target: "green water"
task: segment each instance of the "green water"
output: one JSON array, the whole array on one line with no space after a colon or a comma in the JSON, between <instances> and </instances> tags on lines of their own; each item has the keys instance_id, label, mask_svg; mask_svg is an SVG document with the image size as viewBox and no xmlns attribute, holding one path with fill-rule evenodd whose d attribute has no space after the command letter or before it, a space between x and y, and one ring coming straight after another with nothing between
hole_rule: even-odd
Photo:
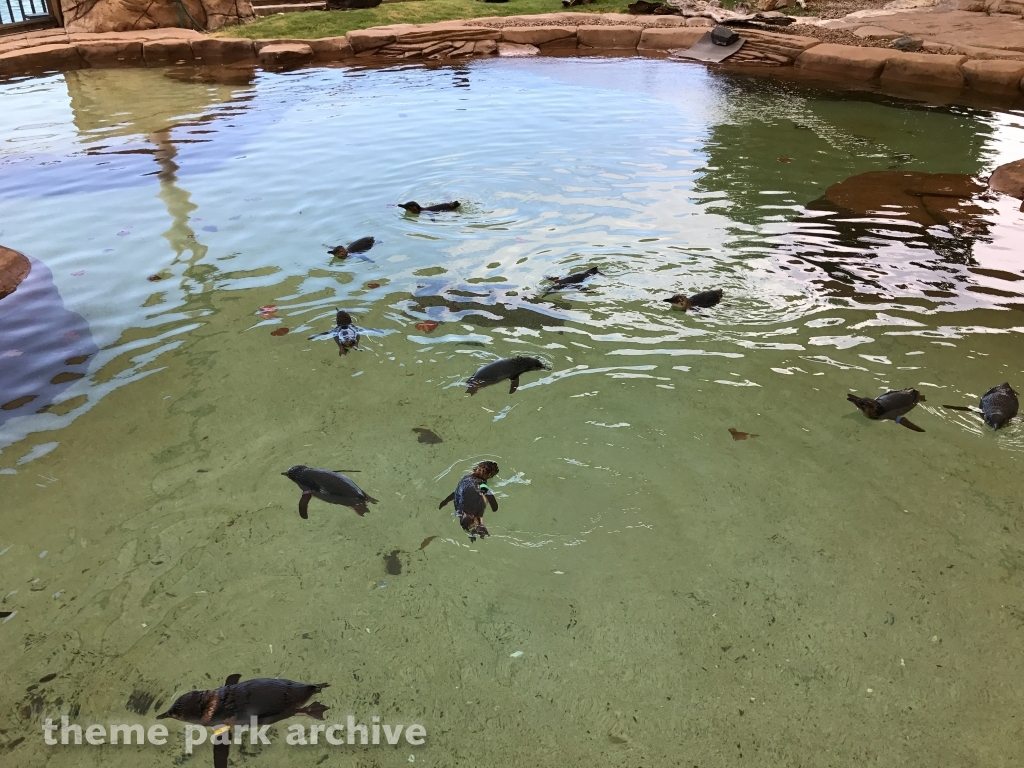
<instances>
[{"instance_id":1,"label":"green water","mask_svg":"<svg viewBox=\"0 0 1024 768\"><path fill-rule=\"evenodd\" d=\"M870 171L977 174L1024 155L1023 116L845 97L663 61L539 59L480 62L453 69L317 70L247 77L150 70L90 71L0 85L0 241L48 267L65 309L82 317L94 348L82 377L0 424L0 609L17 612L1 626L0 754L6 766L210 765L209 745L185 757L177 723L167 746L45 747L41 721L68 713L76 723L145 723L187 689L217 687L229 673L332 683L321 696L330 723L357 716L426 726L424 747L286 747L280 725L273 746L232 750L233 765L448 766L1017 766L1024 732L1021 645L1024 634L1024 421L994 433L969 414L940 409L943 403L969 404L1002 380L1022 389L1024 214L1007 198L981 199L969 220L923 227L878 212L830 214L815 203L831 185ZM486 514L492 538L471 543L440 502L476 460L497 460L500 511ZM366 517L314 500L308 521L297 515L298 489L279 473L295 464L345 470L379 502ZM928 397L910 416L925 434L865 419L844 397L908 386ZM460 383L486 361L515 354L541 355L553 370L467 396ZM340 357L333 342L307 339L331 327L335 306L349 310L363 329L363 350ZM600 265L589 291L537 298L544 276ZM723 305L697 315L671 311L661 297L715 287L726 290ZM406 218L395 202L463 200L462 213ZM379 240L365 257L332 262L325 249L370 234ZM49 311L38 311L38 335L60 338ZM0 367L30 365L27 355L5 355ZM430 428L443 442L419 443L418 427Z\"/></svg>"}]
</instances>

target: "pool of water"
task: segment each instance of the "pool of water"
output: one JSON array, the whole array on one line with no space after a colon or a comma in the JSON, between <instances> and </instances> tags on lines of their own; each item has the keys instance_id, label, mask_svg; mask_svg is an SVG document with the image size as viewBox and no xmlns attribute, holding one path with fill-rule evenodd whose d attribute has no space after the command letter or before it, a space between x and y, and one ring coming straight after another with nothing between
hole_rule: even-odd
<instances>
[{"instance_id":1,"label":"pool of water","mask_svg":"<svg viewBox=\"0 0 1024 768\"><path fill-rule=\"evenodd\" d=\"M180 727L165 747L45 747L40 722L67 713L78 723L144 722L187 689L216 687L230 673L328 683L328 721L421 722L429 733L424 747L287 746L235 749L234 765L623 766L1014 766L1022 737L1024 605L1024 421L995 432L943 404L969 405L1003 380L1024 388L1024 216L1017 201L984 195L971 179L1024 154L1024 115L906 103L713 72L699 65L633 58L492 60L451 68L315 69L286 74L100 69L0 85L0 243L32 258L32 274L0 311L0 509L0 580L5 677L0 749L19 765L208 765L209 746L184 757ZM366 517L314 500L307 521L297 515L298 488L279 474L293 464L345 470L379 502ZM499 463L489 540L471 542L440 502L477 460ZM913 386L928 397L910 416L924 433L866 419L844 398ZM503 383L468 397L461 383L483 363L519 353L544 357L552 370L526 375L514 396ZM308 338L331 327L336 306L348 310L363 330L362 349L340 357L333 342ZM726 300L701 314L672 311L662 297L721 287ZM587 291L543 295L544 277L600 266ZM461 213L408 217L395 203L462 200ZM326 249L371 234L378 241L366 254L333 261Z\"/></svg>"}]
</instances>

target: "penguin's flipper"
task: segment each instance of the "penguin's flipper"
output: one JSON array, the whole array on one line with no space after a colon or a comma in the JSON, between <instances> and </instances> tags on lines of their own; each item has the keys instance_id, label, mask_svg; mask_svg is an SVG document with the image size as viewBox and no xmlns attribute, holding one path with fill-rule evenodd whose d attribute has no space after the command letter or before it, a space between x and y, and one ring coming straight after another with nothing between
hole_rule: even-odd
<instances>
[{"instance_id":1,"label":"penguin's flipper","mask_svg":"<svg viewBox=\"0 0 1024 768\"><path fill-rule=\"evenodd\" d=\"M942 408L951 410L971 412L972 413L976 413L975 409L969 406L963 406L943 405Z\"/></svg>"},{"instance_id":2,"label":"penguin's flipper","mask_svg":"<svg viewBox=\"0 0 1024 768\"><path fill-rule=\"evenodd\" d=\"M491 510L495 512L498 510L498 503L496 497L489 491L484 495L489 505Z\"/></svg>"},{"instance_id":3,"label":"penguin's flipper","mask_svg":"<svg viewBox=\"0 0 1024 768\"><path fill-rule=\"evenodd\" d=\"M509 395L514 394L519 386L519 377L517 376L510 379L510 386Z\"/></svg>"},{"instance_id":4,"label":"penguin's flipper","mask_svg":"<svg viewBox=\"0 0 1024 768\"><path fill-rule=\"evenodd\" d=\"M215 744L213 747L213 762L214 768L228 768L228 760L230 749L230 744Z\"/></svg>"},{"instance_id":5,"label":"penguin's flipper","mask_svg":"<svg viewBox=\"0 0 1024 768\"><path fill-rule=\"evenodd\" d=\"M442 509L449 503L453 501L455 497L455 492L452 492L439 504L438 509Z\"/></svg>"},{"instance_id":6,"label":"penguin's flipper","mask_svg":"<svg viewBox=\"0 0 1024 768\"><path fill-rule=\"evenodd\" d=\"M324 720L324 714L329 708L319 702L315 702L306 706L296 710L296 714L303 714L317 720Z\"/></svg>"},{"instance_id":7,"label":"penguin's flipper","mask_svg":"<svg viewBox=\"0 0 1024 768\"><path fill-rule=\"evenodd\" d=\"M236 673L237 674L232 674L227 677L224 684L225 686L229 686L237 684L241 680L241 675Z\"/></svg>"},{"instance_id":8,"label":"penguin's flipper","mask_svg":"<svg viewBox=\"0 0 1024 768\"><path fill-rule=\"evenodd\" d=\"M299 514L302 519L308 519L308 507L309 501L312 496L312 493L304 490L300 498L299 507Z\"/></svg>"},{"instance_id":9,"label":"penguin's flipper","mask_svg":"<svg viewBox=\"0 0 1024 768\"><path fill-rule=\"evenodd\" d=\"M896 422L910 429L917 432L925 432L925 430L919 427L908 420L904 417L897 417Z\"/></svg>"}]
</instances>

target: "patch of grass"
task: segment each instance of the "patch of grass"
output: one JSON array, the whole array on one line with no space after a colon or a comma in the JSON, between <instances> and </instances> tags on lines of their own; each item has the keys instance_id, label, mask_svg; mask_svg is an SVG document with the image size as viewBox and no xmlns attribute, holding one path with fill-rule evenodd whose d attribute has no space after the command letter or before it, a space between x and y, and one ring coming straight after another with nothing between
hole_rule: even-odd
<instances>
[{"instance_id":1,"label":"patch of grass","mask_svg":"<svg viewBox=\"0 0 1024 768\"><path fill-rule=\"evenodd\" d=\"M585 12L625 12L629 0L597 0L590 4L567 9L562 7L560 0L512 0L506 3L485 3L474 0L414 0L409 2L384 3L376 8L347 11L313 11L290 13L262 18L252 24L226 28L218 31L217 36L257 39L281 38L310 39L343 35L352 30L401 23L423 23L491 16L522 15L568 11Z\"/></svg>"}]
</instances>

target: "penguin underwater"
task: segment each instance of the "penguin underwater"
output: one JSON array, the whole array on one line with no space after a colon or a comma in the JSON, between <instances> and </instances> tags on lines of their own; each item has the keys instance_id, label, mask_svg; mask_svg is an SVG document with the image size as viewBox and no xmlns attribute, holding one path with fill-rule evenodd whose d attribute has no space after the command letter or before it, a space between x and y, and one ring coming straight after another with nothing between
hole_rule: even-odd
<instances>
[{"instance_id":1,"label":"penguin underwater","mask_svg":"<svg viewBox=\"0 0 1024 768\"><path fill-rule=\"evenodd\" d=\"M1008 424L1018 413L1019 405L1017 394L1007 382L989 389L982 397L978 409L967 406L942 405L946 409L964 411L981 414L985 423L995 430L1000 429Z\"/></svg>"},{"instance_id":2,"label":"penguin underwater","mask_svg":"<svg viewBox=\"0 0 1024 768\"><path fill-rule=\"evenodd\" d=\"M318 340L328 338L334 338L339 348L339 356L347 354L350 348L359 349L358 344L360 337L358 329L352 323L352 319L348 312L336 309L336 325L331 331L310 336L308 340Z\"/></svg>"},{"instance_id":3,"label":"penguin underwater","mask_svg":"<svg viewBox=\"0 0 1024 768\"><path fill-rule=\"evenodd\" d=\"M498 510L498 503L493 493L486 484L488 480L497 475L499 471L498 465L492 461L485 461L477 463L470 473L465 475L459 482L455 490L440 503L438 508L441 509L454 500L455 510L462 528L470 534L471 541L488 536L489 532L483 522L483 516L488 505L493 512Z\"/></svg>"},{"instance_id":4,"label":"penguin underwater","mask_svg":"<svg viewBox=\"0 0 1024 768\"><path fill-rule=\"evenodd\" d=\"M444 203L440 203L426 206L421 206L417 201L409 201L398 205L398 206L410 214L417 215L423 212L433 213L436 212L451 212L459 209L461 205L459 201L453 201Z\"/></svg>"},{"instance_id":5,"label":"penguin underwater","mask_svg":"<svg viewBox=\"0 0 1024 768\"><path fill-rule=\"evenodd\" d=\"M914 388L908 388L896 391L889 391L875 398L862 398L852 394L847 394L847 400L855 404L870 420L886 420L890 419L914 431L921 432L926 431L904 418L904 415L914 408L918 403L927 400L924 396Z\"/></svg>"},{"instance_id":6,"label":"penguin underwater","mask_svg":"<svg viewBox=\"0 0 1024 768\"><path fill-rule=\"evenodd\" d=\"M700 292L688 297L684 294L677 294L673 296L662 300L671 303L674 309L685 311L693 309L714 307L721 301L723 294L723 289L717 289Z\"/></svg>"},{"instance_id":7,"label":"penguin underwater","mask_svg":"<svg viewBox=\"0 0 1024 768\"><path fill-rule=\"evenodd\" d=\"M225 681L224 686L211 690L194 690L182 695L164 713L157 715L157 719L174 719L187 723L206 726L229 726L223 731L217 731L211 740L214 746L214 768L227 768L231 739L231 726L250 726L254 717L258 725L267 725L298 715L305 715L321 721L328 708L318 702L306 705L307 701L327 687L329 683L309 684L283 679L254 679L240 682L241 674L231 674Z\"/></svg>"},{"instance_id":8,"label":"penguin underwater","mask_svg":"<svg viewBox=\"0 0 1024 768\"><path fill-rule=\"evenodd\" d=\"M591 268L562 277L546 277L545 279L554 282L544 292L541 297L545 296L551 292L580 285L589 278L595 275L602 274L596 266Z\"/></svg>"},{"instance_id":9,"label":"penguin underwater","mask_svg":"<svg viewBox=\"0 0 1024 768\"><path fill-rule=\"evenodd\" d=\"M308 504L311 497L330 503L349 506L361 517L368 512L367 502L375 504L379 501L367 494L346 476L337 472L307 467L303 465L295 465L282 474L297 484L302 490L299 505L299 514L304 519L308 519Z\"/></svg>"},{"instance_id":10,"label":"penguin underwater","mask_svg":"<svg viewBox=\"0 0 1024 768\"><path fill-rule=\"evenodd\" d=\"M540 370L548 370L548 366L538 358L524 356L501 359L484 366L477 370L467 381L467 393L473 395L480 389L500 382L506 379L510 380L510 395L516 391L519 385L519 378L523 373Z\"/></svg>"}]
</instances>

